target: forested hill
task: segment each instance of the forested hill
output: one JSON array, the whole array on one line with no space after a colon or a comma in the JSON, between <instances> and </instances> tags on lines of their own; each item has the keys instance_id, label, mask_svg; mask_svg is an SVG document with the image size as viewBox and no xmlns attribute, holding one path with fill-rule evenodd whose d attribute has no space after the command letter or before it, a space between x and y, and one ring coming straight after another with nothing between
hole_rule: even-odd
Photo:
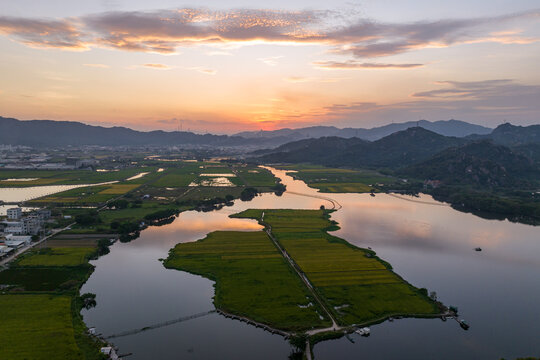
<instances>
[{"instance_id":1,"label":"forested hill","mask_svg":"<svg viewBox=\"0 0 540 360\"><path fill-rule=\"evenodd\" d=\"M533 188L538 185L540 178L540 168L533 160L515 152L507 147L495 144L490 141L485 140L472 142L460 147L446 149L428 160L399 170L400 175L421 179L429 179L441 181L442 184L463 185L471 185L477 187L502 187Z\"/></svg>"},{"instance_id":2,"label":"forested hill","mask_svg":"<svg viewBox=\"0 0 540 360\"><path fill-rule=\"evenodd\" d=\"M375 167L402 167L428 159L437 153L448 148L464 144L466 140L454 137L446 137L420 127L414 127L393 134L373 142L364 141L359 139L346 139L333 137L298 141L280 147L260 157L259 160L266 163L287 162L291 163L308 162L330 166Z\"/></svg>"},{"instance_id":3,"label":"forested hill","mask_svg":"<svg viewBox=\"0 0 540 360\"><path fill-rule=\"evenodd\" d=\"M490 139L499 144L509 146L515 146L527 144L540 144L540 125L522 126L517 126L507 123L505 123L494 129L490 134L484 135L471 135L470 139Z\"/></svg>"}]
</instances>

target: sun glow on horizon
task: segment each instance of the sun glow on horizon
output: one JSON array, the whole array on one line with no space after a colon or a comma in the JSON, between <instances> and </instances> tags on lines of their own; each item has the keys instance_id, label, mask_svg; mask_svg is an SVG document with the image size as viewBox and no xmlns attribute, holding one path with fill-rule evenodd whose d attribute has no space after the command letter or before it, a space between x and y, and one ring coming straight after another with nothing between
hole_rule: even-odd
<instances>
[{"instance_id":1,"label":"sun glow on horizon","mask_svg":"<svg viewBox=\"0 0 540 360\"><path fill-rule=\"evenodd\" d=\"M217 9L201 8L99 11L44 18L18 15L22 11L7 11L0 18L0 47L4 56L1 60L0 115L26 119L74 120L95 124L127 126L142 130L176 130L180 121L186 129L224 133L326 124L341 126L372 126L393 121L407 121L422 118L433 120L456 118L491 126L505 119L524 124L537 122L540 75L536 70L540 52L540 10L533 8L507 8L498 15L484 17L481 13L462 18L389 21L341 8L311 10L297 9Z\"/></svg>"}]
</instances>

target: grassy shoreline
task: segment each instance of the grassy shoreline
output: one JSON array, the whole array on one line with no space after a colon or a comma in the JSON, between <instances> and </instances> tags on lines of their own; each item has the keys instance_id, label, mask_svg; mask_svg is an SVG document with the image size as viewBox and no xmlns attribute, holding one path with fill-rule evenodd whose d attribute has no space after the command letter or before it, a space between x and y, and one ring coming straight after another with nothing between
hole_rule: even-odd
<instances>
[{"instance_id":1,"label":"grassy shoreline","mask_svg":"<svg viewBox=\"0 0 540 360\"><path fill-rule=\"evenodd\" d=\"M336 224L329 220L330 211L314 210L248 210L230 217L252 218L264 225L272 227L272 232L294 261L301 268L342 328L339 332L357 325L381 321L390 316L406 316L425 317L438 316L440 311L435 302L391 270L391 266L377 257L372 251L359 248L341 239L328 234L327 230L336 228ZM189 272L204 276L216 282L215 307L236 315L245 316L275 328L303 333L309 329L328 327L316 322L310 324L302 323L294 329L290 324L262 317L255 312L249 312L249 305L261 302L257 288L270 285L265 275L272 271L259 255L249 248L249 264L242 263L240 259L234 259L234 276L249 273L249 281L245 282L250 290L240 292L220 274L215 273L217 268L230 266L231 258L223 259L227 251L242 252L238 238L255 235L261 241L267 235L262 232L218 232L209 234L205 239L192 243L175 245L164 263L165 267ZM274 292L290 293L297 286L306 289L301 282L283 284L277 289L271 284ZM324 315L311 300L309 308L317 314ZM302 302L297 300L296 307L286 310L303 311ZM241 301L243 306L238 308L230 307L229 302ZM283 311L274 305L274 312ZM337 257L345 260L336 264ZM228 299L224 300L223 293L227 294ZM264 211L264 221L260 220ZM220 261L214 263L219 255Z\"/></svg>"}]
</instances>

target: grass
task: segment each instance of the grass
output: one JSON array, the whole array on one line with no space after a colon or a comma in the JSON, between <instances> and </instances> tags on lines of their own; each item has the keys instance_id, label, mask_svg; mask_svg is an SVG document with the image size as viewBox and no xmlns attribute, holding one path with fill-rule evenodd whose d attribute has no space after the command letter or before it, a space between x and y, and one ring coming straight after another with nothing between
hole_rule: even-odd
<instances>
[{"instance_id":1,"label":"grass","mask_svg":"<svg viewBox=\"0 0 540 360\"><path fill-rule=\"evenodd\" d=\"M83 353L79 349L75 340L75 332L73 327L71 311L72 301L71 296L60 296L39 294L31 295L0 295L0 311L1 315L0 330L0 336L3 344L0 348L0 358L13 360L22 359L43 360L56 359L84 359Z\"/></svg>"},{"instance_id":2,"label":"grass","mask_svg":"<svg viewBox=\"0 0 540 360\"><path fill-rule=\"evenodd\" d=\"M315 326L324 326L330 324L328 320L321 320L316 307L307 305L313 302L307 290L264 232L212 232L204 239L194 243L179 243L171 252L165 263L165 267L181 270L200 275L216 281L215 287L216 291L214 301L216 307L230 313L248 318L280 329L305 330Z\"/></svg>"},{"instance_id":3,"label":"grass","mask_svg":"<svg viewBox=\"0 0 540 360\"><path fill-rule=\"evenodd\" d=\"M68 171L64 170L0 170L0 180L10 179L31 178L37 178L37 180L29 181L0 181L0 187L25 187L47 185L65 185L88 184L92 184L113 181L122 181L141 172L152 171L156 170L153 168L142 168L131 168L118 171L104 172L85 170L72 170Z\"/></svg>"},{"instance_id":4,"label":"grass","mask_svg":"<svg viewBox=\"0 0 540 360\"><path fill-rule=\"evenodd\" d=\"M130 183L121 183L117 184L112 184L77 188L58 193L31 201L31 203L39 204L40 203L63 203L84 205L87 204L99 204L129 192L141 186L140 184Z\"/></svg>"},{"instance_id":5,"label":"grass","mask_svg":"<svg viewBox=\"0 0 540 360\"><path fill-rule=\"evenodd\" d=\"M331 168L314 165L300 164L298 165L283 166L279 168L287 170L293 170L297 172L288 173L296 178L304 181L310 187L319 189L320 192L333 193L361 193L370 192L375 189L375 185L379 183L385 184L392 183L396 180L372 170L357 170L337 168Z\"/></svg>"},{"instance_id":6,"label":"grass","mask_svg":"<svg viewBox=\"0 0 540 360\"><path fill-rule=\"evenodd\" d=\"M71 268L65 267L29 268L12 266L11 268L4 270L0 272L0 285L9 285L21 291L60 291L69 290L81 284L87 277L91 271L91 267L85 266Z\"/></svg>"},{"instance_id":7,"label":"grass","mask_svg":"<svg viewBox=\"0 0 540 360\"><path fill-rule=\"evenodd\" d=\"M66 266L68 267L86 264L91 255L96 251L95 247L61 247L57 248L46 248L31 252L21 257L18 262L18 266Z\"/></svg>"},{"instance_id":8,"label":"grass","mask_svg":"<svg viewBox=\"0 0 540 360\"><path fill-rule=\"evenodd\" d=\"M349 325L373 321L379 318L392 315L415 316L435 314L439 312L435 303L392 271L387 264L376 257L373 252L355 247L342 239L329 235L326 230L336 225L328 219L328 212L321 210L249 210L234 216L260 219L264 211L264 223L271 225L272 232L279 242L302 270L325 300L341 325Z\"/></svg>"},{"instance_id":9,"label":"grass","mask_svg":"<svg viewBox=\"0 0 540 360\"><path fill-rule=\"evenodd\" d=\"M237 176L243 181L245 186L260 187L271 187L275 185L277 180L271 172L265 169L251 166L248 166L243 168L238 168L237 172Z\"/></svg>"}]
</instances>

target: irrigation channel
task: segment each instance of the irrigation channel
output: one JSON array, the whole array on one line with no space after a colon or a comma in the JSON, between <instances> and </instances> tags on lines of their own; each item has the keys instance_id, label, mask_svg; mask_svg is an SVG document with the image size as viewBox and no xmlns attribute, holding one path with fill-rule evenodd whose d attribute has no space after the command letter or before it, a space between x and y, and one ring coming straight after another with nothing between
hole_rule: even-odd
<instances>
[{"instance_id":1,"label":"irrigation channel","mask_svg":"<svg viewBox=\"0 0 540 360\"><path fill-rule=\"evenodd\" d=\"M120 334L133 328L131 334L110 339L121 353L132 353L129 359L168 358L207 359L287 359L292 351L285 334L273 333L260 324L219 312L213 307L214 283L208 279L181 271L164 268L161 261L177 243L195 241L216 230L259 231L263 228L256 220L228 218L230 214L251 208L268 209L274 208L317 209L322 205L339 209L332 213L332 219L338 222L341 229L333 233L360 247L371 248L383 259L392 264L394 271L415 286L435 291L442 303L459 307L459 313L472 327L466 332L454 323L433 319L396 319L371 326L371 336L366 338L351 333L354 344L345 338L320 343L314 346L314 359L384 359L393 358L416 359L511 359L539 354L540 314L540 235L539 228L505 221L487 220L443 206L432 206L437 201L423 194L419 198L395 197L383 194L322 194L278 170L271 169L288 186L284 195L264 194L249 202L235 201L234 206L211 212L184 212L171 224L145 229L139 238L129 243L114 243L109 254L92 262L97 268L80 291L96 293L97 307L82 312L88 326L103 334ZM179 314L196 314L207 313L186 321L177 321ZM137 331L148 327L153 324L151 331ZM474 247L481 247L483 252L475 252Z\"/></svg>"}]
</instances>

